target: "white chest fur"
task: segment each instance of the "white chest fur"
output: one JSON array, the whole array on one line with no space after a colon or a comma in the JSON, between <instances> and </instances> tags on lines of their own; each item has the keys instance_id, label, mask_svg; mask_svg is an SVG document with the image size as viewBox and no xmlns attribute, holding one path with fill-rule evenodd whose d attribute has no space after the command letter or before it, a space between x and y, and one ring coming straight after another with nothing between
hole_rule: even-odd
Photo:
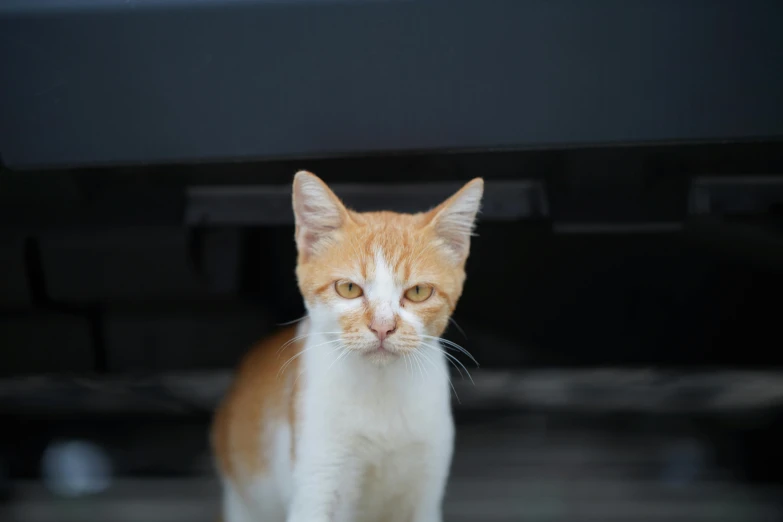
<instances>
[{"instance_id":1,"label":"white chest fur","mask_svg":"<svg viewBox=\"0 0 783 522\"><path fill-rule=\"evenodd\" d=\"M426 363L403 360L378 368L359 357L345 357L335 362L336 355L327 350L314 350L305 353L303 368L307 381L299 398L300 426L298 433L299 456L295 469L292 508L289 521L418 521L435 522L440 520L440 506L452 452L453 436L447 367L442 355L435 350L428 354ZM312 338L306 344L316 346L328 340Z\"/></svg>"}]
</instances>

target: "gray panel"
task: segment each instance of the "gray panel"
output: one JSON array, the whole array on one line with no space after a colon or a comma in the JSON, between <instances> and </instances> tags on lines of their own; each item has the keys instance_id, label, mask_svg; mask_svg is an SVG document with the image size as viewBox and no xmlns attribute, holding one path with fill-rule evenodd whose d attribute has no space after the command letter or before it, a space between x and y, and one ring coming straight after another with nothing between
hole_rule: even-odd
<instances>
[{"instance_id":1,"label":"gray panel","mask_svg":"<svg viewBox=\"0 0 783 522\"><path fill-rule=\"evenodd\" d=\"M4 78L0 90L0 153L7 164L16 167L326 155L373 151L538 146L672 140L715 140L783 135L783 34L780 30L783 5L778 1L738 0L709 3L698 0L629 1L625 0L511 0L270 2L259 0L141 1L55 2L48 0L8 0L0 5L0 58Z\"/></svg>"},{"instance_id":2,"label":"gray panel","mask_svg":"<svg viewBox=\"0 0 783 522\"><path fill-rule=\"evenodd\" d=\"M580 413L588 415L614 413L701 415L727 419L741 412L764 415L783 406L783 374L779 371L711 371L645 370L610 367L579 369L553 367L546 369L522 370L491 370L474 368L471 372L472 381L452 370L453 394L452 407L461 412L523 409L532 416L556 413ZM23 407L35 404L35 413L52 414L64 408L73 411L97 413L102 411L159 413L169 411L172 405L188 404L208 412L216 409L233 381L237 361L225 356L218 360L219 348L230 348L234 358L246 352L249 345L229 346L238 336L224 342L215 338L226 333L219 322L213 322L215 333L202 341L198 335L208 330L185 320L174 321L172 314L165 319L119 311L111 315L118 343L135 343L114 360L118 371L141 370L137 375L91 375L0 379L0 412L19 412ZM154 347L149 340L138 343L154 329L159 341L168 341L162 333L181 334L180 328L186 328L185 338L192 341L193 353L167 345ZM218 362L206 371L182 371L203 364L207 356ZM233 326L253 316L235 309ZM131 322L141 326L141 334L127 329ZM280 356L289 357L297 353L290 347ZM208 317L203 312L192 316L193 320ZM226 314L222 326L231 325ZM534 418L527 418L531 425L537 424ZM258 320L254 328L263 330ZM213 370L216 365L226 369ZM127 334L131 341L122 340Z\"/></svg>"},{"instance_id":3,"label":"gray panel","mask_svg":"<svg viewBox=\"0 0 783 522\"><path fill-rule=\"evenodd\" d=\"M97 302L145 299L204 298L231 293L236 289L238 261L238 230L206 230L203 242L204 256L200 270L189 253L187 231L181 228L148 228L141 229L100 230L66 234L50 234L42 237L41 244L42 261L50 297L58 301L75 302Z\"/></svg>"},{"instance_id":4,"label":"gray panel","mask_svg":"<svg viewBox=\"0 0 783 522\"><path fill-rule=\"evenodd\" d=\"M0 242L0 269L3 273L0 277L0 306L29 306L31 299L24 258L24 241L21 237L17 239L6 239Z\"/></svg>"},{"instance_id":5,"label":"gray panel","mask_svg":"<svg viewBox=\"0 0 783 522\"><path fill-rule=\"evenodd\" d=\"M24 316L0 317L0 348L3 358L0 373L16 375L30 373L40 374L45 373L67 373L71 372L84 373L93 371L93 356L89 321L76 316L49 314L29 314Z\"/></svg>"},{"instance_id":6,"label":"gray panel","mask_svg":"<svg viewBox=\"0 0 783 522\"><path fill-rule=\"evenodd\" d=\"M185 221L189 225L243 225L260 224L264 225L293 224L293 213L291 209L291 187L287 184L283 186L196 186L188 188ZM349 208L361 211L391 210L412 213L425 211L437 205L459 190L464 183L375 184L336 184L330 186ZM522 219L545 218L549 214L545 190L542 183L535 181L494 181L486 184L482 205L481 220L512 221Z\"/></svg>"},{"instance_id":7,"label":"gray panel","mask_svg":"<svg viewBox=\"0 0 783 522\"><path fill-rule=\"evenodd\" d=\"M783 176L735 176L733 177L704 177L693 180L689 196L689 213L696 215L740 215L761 214L769 212L775 207L783 207Z\"/></svg>"},{"instance_id":8,"label":"gray panel","mask_svg":"<svg viewBox=\"0 0 783 522\"><path fill-rule=\"evenodd\" d=\"M249 307L244 308L228 303L209 308L189 307L161 310L115 308L109 311L106 320L106 334L108 367L111 372L134 372L145 373L171 370L202 369L236 364L243 353L272 328L265 319L265 310Z\"/></svg>"}]
</instances>

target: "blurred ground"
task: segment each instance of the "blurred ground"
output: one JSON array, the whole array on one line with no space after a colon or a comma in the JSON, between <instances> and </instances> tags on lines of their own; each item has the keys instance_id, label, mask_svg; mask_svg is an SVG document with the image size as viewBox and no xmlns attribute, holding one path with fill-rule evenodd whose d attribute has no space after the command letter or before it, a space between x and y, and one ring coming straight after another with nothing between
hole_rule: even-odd
<instances>
[{"instance_id":1,"label":"blurred ground","mask_svg":"<svg viewBox=\"0 0 783 522\"><path fill-rule=\"evenodd\" d=\"M574 415L560 416L490 410L459 415L458 440L445 509L447 522L586 521L618 521L747 522L781 520L783 492L779 486L751 484L725 463L725 455L720 448L727 442L714 432L707 432L688 422L651 418L613 421ZM10 502L0 506L0 520L11 522L214 522L219 511L219 488L202 453L194 457L201 471L185 477L119 478L105 493L74 499L57 498L38 481L15 481ZM195 428L188 430L193 437L203 437Z\"/></svg>"}]
</instances>

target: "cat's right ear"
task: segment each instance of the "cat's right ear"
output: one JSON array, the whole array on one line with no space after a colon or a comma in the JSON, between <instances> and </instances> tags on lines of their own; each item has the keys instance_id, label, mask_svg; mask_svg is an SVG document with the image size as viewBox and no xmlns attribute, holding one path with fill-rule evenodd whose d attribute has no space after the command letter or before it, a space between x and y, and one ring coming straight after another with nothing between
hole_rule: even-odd
<instances>
[{"instance_id":1,"label":"cat's right ear","mask_svg":"<svg viewBox=\"0 0 783 522\"><path fill-rule=\"evenodd\" d=\"M296 227L296 242L299 253L308 256L316 252L332 239L337 231L342 228L348 219L348 212L339 199L320 178L309 172L301 171L295 175L293 185L293 205Z\"/></svg>"}]
</instances>

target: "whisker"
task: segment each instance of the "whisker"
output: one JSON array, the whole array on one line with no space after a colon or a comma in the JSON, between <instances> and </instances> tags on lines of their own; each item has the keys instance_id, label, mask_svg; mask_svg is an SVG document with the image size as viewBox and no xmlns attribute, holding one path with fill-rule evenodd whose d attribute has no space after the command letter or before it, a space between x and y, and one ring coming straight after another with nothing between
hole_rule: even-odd
<instances>
[{"instance_id":1,"label":"whisker","mask_svg":"<svg viewBox=\"0 0 783 522\"><path fill-rule=\"evenodd\" d=\"M440 349L435 346L430 346L437 349L447 357L448 359L460 373L460 374L464 379L464 377L459 369L456 365L457 364L465 371L467 375L471 382L475 385L475 383L470 373L463 363L458 359L454 356L441 348Z\"/></svg>"},{"instance_id":2,"label":"whisker","mask_svg":"<svg viewBox=\"0 0 783 522\"><path fill-rule=\"evenodd\" d=\"M282 373L284 373L285 370L292 361L303 354L304 353L310 350L310 348L306 348L306 349L300 351L290 358L282 365L278 371L277 376L278 379Z\"/></svg>"},{"instance_id":3,"label":"whisker","mask_svg":"<svg viewBox=\"0 0 783 522\"><path fill-rule=\"evenodd\" d=\"M329 370L340 360L346 356L349 352L350 350L346 349L348 348L343 347L343 349L341 353L335 359L330 365L327 369L326 372L328 375Z\"/></svg>"},{"instance_id":4,"label":"whisker","mask_svg":"<svg viewBox=\"0 0 783 522\"><path fill-rule=\"evenodd\" d=\"M436 371L438 367L433 365L432 361L425 357L425 356L424 352L419 352L418 355L422 360L422 365L424 369L425 376L428 380L430 377L430 375L428 367L426 363L428 362L435 367Z\"/></svg>"},{"instance_id":5,"label":"whisker","mask_svg":"<svg viewBox=\"0 0 783 522\"><path fill-rule=\"evenodd\" d=\"M303 334L295 336L287 341L282 345L278 349L277 353L280 354L284 349L302 339L304 339L310 335L311 334Z\"/></svg>"},{"instance_id":6,"label":"whisker","mask_svg":"<svg viewBox=\"0 0 783 522\"><path fill-rule=\"evenodd\" d=\"M449 384L459 405L461 403L458 394L447 369L446 370L446 376ZM438 367L432 359L426 352L422 351L420 355L432 364L437 371ZM454 366L462 377L462 373L460 369L455 365ZM436 350L441 351L437 348L435 347ZM430 346L429 344L424 346Z\"/></svg>"},{"instance_id":7,"label":"whisker","mask_svg":"<svg viewBox=\"0 0 783 522\"><path fill-rule=\"evenodd\" d=\"M437 365L428 354L424 351L418 351L417 354L421 357L423 361L429 363L437 372L439 369ZM427 371L427 375L429 378L429 374ZM425 364L425 368L426 370L426 366Z\"/></svg>"},{"instance_id":8,"label":"whisker","mask_svg":"<svg viewBox=\"0 0 783 522\"><path fill-rule=\"evenodd\" d=\"M422 334L421 337L436 340L445 344L449 347L454 349L464 354L471 359L478 368L480 365L473 355L466 349L460 345L454 342L447 339L441 338L443 337L430 336Z\"/></svg>"},{"instance_id":9,"label":"whisker","mask_svg":"<svg viewBox=\"0 0 783 522\"><path fill-rule=\"evenodd\" d=\"M461 405L461 401L459 397L455 387L450 376L447 371L447 379L450 386L459 405L460 403Z\"/></svg>"},{"instance_id":10,"label":"whisker","mask_svg":"<svg viewBox=\"0 0 783 522\"><path fill-rule=\"evenodd\" d=\"M295 379L293 385L295 386L298 381L298 380L305 372L305 370L304 370L300 372L299 373ZM341 345L336 348L330 351L327 355L329 355L341 349L343 345Z\"/></svg>"},{"instance_id":11,"label":"whisker","mask_svg":"<svg viewBox=\"0 0 783 522\"><path fill-rule=\"evenodd\" d=\"M415 352L411 352L411 354L419 370L419 372L423 381L425 378L424 373L422 369L422 365L420 360L418 356Z\"/></svg>"},{"instance_id":12,"label":"whisker","mask_svg":"<svg viewBox=\"0 0 783 522\"><path fill-rule=\"evenodd\" d=\"M475 383L469 371L461 361L452 355L444 351L443 353L451 360L452 360L457 364L462 367L471 382L471 383L475 385Z\"/></svg>"},{"instance_id":13,"label":"whisker","mask_svg":"<svg viewBox=\"0 0 783 522\"><path fill-rule=\"evenodd\" d=\"M461 404L461 401L456 390L450 377L451 376L447 376L448 381L451 388L453 392L458 403L459 404Z\"/></svg>"},{"instance_id":14,"label":"whisker","mask_svg":"<svg viewBox=\"0 0 783 522\"><path fill-rule=\"evenodd\" d=\"M448 363L456 369L462 379L464 379L464 375L460 367L455 364L452 356L443 350L441 347L433 345L426 344L424 345L434 350L447 356L446 361L447 359Z\"/></svg>"},{"instance_id":15,"label":"whisker","mask_svg":"<svg viewBox=\"0 0 783 522\"><path fill-rule=\"evenodd\" d=\"M448 347L450 347L464 354L470 358L478 367L479 365L478 361L472 356L469 351L460 345L450 340L441 338L440 342L444 343Z\"/></svg>"},{"instance_id":16,"label":"whisker","mask_svg":"<svg viewBox=\"0 0 783 522\"><path fill-rule=\"evenodd\" d=\"M464 348L449 341L446 342L447 348L450 347L459 352L467 356L476 366L476 367L480 367L480 365L473 355L468 351Z\"/></svg>"},{"instance_id":17,"label":"whisker","mask_svg":"<svg viewBox=\"0 0 783 522\"><path fill-rule=\"evenodd\" d=\"M339 338L338 340L329 341L305 348L287 360L281 367L278 372L277 376L279 377L285 370L293 361L295 359L305 353L315 348L326 345L336 343L334 342L339 342Z\"/></svg>"},{"instance_id":18,"label":"whisker","mask_svg":"<svg viewBox=\"0 0 783 522\"><path fill-rule=\"evenodd\" d=\"M288 326L302 321L307 318L309 317L306 313L305 315L297 319L281 323L278 323L277 326Z\"/></svg>"},{"instance_id":19,"label":"whisker","mask_svg":"<svg viewBox=\"0 0 783 522\"><path fill-rule=\"evenodd\" d=\"M287 341L279 348L277 352L278 354L284 349L294 343L298 341L314 335L320 335L318 334L329 335L338 335L343 332L309 332L302 334L298 335L291 339Z\"/></svg>"},{"instance_id":20,"label":"whisker","mask_svg":"<svg viewBox=\"0 0 783 522\"><path fill-rule=\"evenodd\" d=\"M463 329L461 327L456 321L456 320L451 317L449 317L449 322L452 323L465 339L467 340L467 336Z\"/></svg>"}]
</instances>

